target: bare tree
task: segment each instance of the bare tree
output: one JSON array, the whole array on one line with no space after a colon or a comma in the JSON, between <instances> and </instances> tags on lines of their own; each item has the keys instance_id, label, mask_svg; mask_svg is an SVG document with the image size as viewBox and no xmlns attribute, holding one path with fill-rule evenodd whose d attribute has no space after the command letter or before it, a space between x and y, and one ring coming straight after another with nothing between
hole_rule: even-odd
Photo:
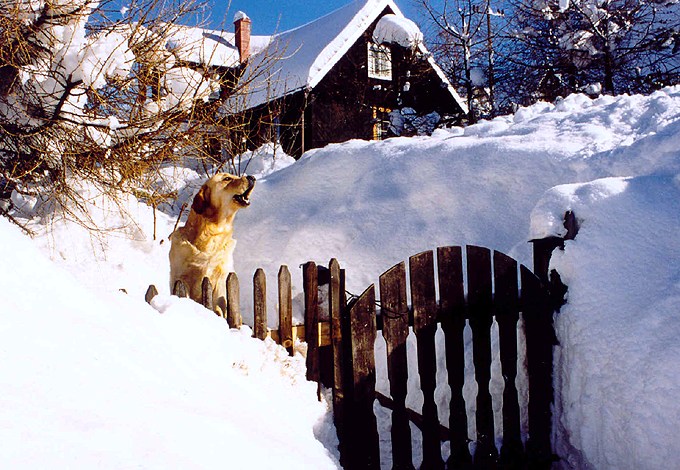
<instances>
[{"instance_id":1,"label":"bare tree","mask_svg":"<svg viewBox=\"0 0 680 470\"><path fill-rule=\"evenodd\" d=\"M471 0L422 0L421 2L435 30L430 39L433 51L453 82L464 90L469 111L468 122L474 122L482 115L493 115L495 106L495 75L494 60L495 50L494 41L503 27L499 22L503 15L499 10L494 10L490 0L475 1Z\"/></svg>"},{"instance_id":2,"label":"bare tree","mask_svg":"<svg viewBox=\"0 0 680 470\"><path fill-rule=\"evenodd\" d=\"M225 114L224 99L247 93L249 83L258 79L274 60L262 60L262 74L251 73L249 80L238 80L243 67L215 66L209 61L189 61L171 39L182 35L180 22L200 25L206 12L205 4L196 2L153 0L132 1L124 10L114 11L112 1L96 2L89 0L0 0L0 198L13 191L34 194L51 202L79 222L95 228L82 209L83 202L78 185L84 181L113 196L122 191L145 197L153 205L173 196L158 191L153 185L163 164L188 156L210 164L221 162L222 154L215 151L212 137L237 134L239 124L224 115L237 111L233 107Z\"/></svg>"},{"instance_id":3,"label":"bare tree","mask_svg":"<svg viewBox=\"0 0 680 470\"><path fill-rule=\"evenodd\" d=\"M680 62L677 53L680 48L680 9L677 2L662 0L644 2L624 0L509 0L512 10L512 44L505 58L514 75L524 78L530 89L520 89L517 99L522 102L544 99L550 100L568 93L584 91L595 93L649 92L662 86L677 83L680 76Z\"/></svg>"}]
</instances>

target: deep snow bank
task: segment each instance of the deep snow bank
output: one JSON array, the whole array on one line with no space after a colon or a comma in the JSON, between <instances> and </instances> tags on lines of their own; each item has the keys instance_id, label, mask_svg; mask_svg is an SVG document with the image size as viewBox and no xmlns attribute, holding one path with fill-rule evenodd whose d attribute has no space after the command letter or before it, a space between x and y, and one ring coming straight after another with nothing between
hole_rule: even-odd
<instances>
[{"instance_id":1,"label":"deep snow bank","mask_svg":"<svg viewBox=\"0 0 680 470\"><path fill-rule=\"evenodd\" d=\"M680 86L647 96L604 97L592 100L582 95L573 95L555 105L540 102L515 114L465 128L437 131L433 137L397 138L381 142L351 141L308 152L300 161L260 181L252 197L252 207L236 216L236 271L241 276L245 311L252 298L250 280L257 267L263 267L269 278L270 312L274 312L275 277L281 263L290 266L296 291L301 292L301 264L311 259L324 266L334 256L347 271L348 290L358 293L377 280L379 274L413 254L441 245L470 244L488 246L513 255L530 267L530 216L532 208L545 191L558 184L589 181L603 176L626 176L664 170L680 169L677 150L680 145Z\"/></svg>"},{"instance_id":2,"label":"deep snow bank","mask_svg":"<svg viewBox=\"0 0 680 470\"><path fill-rule=\"evenodd\" d=\"M327 408L316 400L316 385L306 381L303 358L289 358L281 347L250 338L250 331L229 331L224 321L189 300L160 296L154 301L156 311L137 296L89 288L39 252L35 244L2 218L0 222L0 284L3 290L0 302L0 438L3 467L10 468L262 468L298 468L298 459L317 468L336 468L336 460L320 441L332 449L336 444ZM135 257L135 244L128 244L126 255L121 257ZM67 240L87 242L74 231ZM58 247L67 239L53 240ZM90 262L94 267L104 261Z\"/></svg>"},{"instance_id":3,"label":"deep snow bank","mask_svg":"<svg viewBox=\"0 0 680 470\"><path fill-rule=\"evenodd\" d=\"M555 320L559 343L556 366L558 423L558 453L575 468L620 469L625 468L648 469L665 468L680 452L680 444L675 437L680 414L676 393L680 388L680 238L680 173L675 175L661 174L630 178L611 178L586 184L559 186L549 191L537 206L533 219L537 233L555 232L553 222L568 209L574 211L582 225L575 240L566 242L565 251L555 251L552 264L569 287L568 302Z\"/></svg>"},{"instance_id":4,"label":"deep snow bank","mask_svg":"<svg viewBox=\"0 0 680 470\"><path fill-rule=\"evenodd\" d=\"M555 233L565 209L572 208L583 221L580 235L554 260L570 287L570 301L556 322L561 343L557 377L560 455L577 468L658 468L661 460L670 461L678 450L672 427L679 418L672 391L680 389L677 348L672 343L678 332L678 181L680 161L680 88L675 86L648 96L603 97L594 101L576 94L555 105L539 104L510 115L463 129L436 132L432 138L391 139L384 142L348 142L310 152L297 163L260 179L250 208L236 216L236 269L242 281L242 302L247 320L251 277L257 267L266 268L272 304L279 264L289 264L299 293L302 278L298 266L311 258L324 264L336 256L347 271L350 291L358 292L375 281L381 272L415 252L446 244L483 244L530 262L529 238ZM297 449L318 468L335 464L312 434L328 445L332 427L296 368L272 348L231 333L223 335L224 323L189 302L160 296L156 312L140 301L149 282L167 292L167 244L152 240L153 213L133 200L126 201L128 217L113 217L107 202L92 197L95 218L116 231L91 237L79 227L42 217L33 200L26 209L29 225L40 233L34 243L63 269L56 270L13 228L0 223L0 254L5 261L0 277L11 294L0 299L0 376L5 413L0 418L0 441L14 446L7 462L44 468L78 453L89 468L99 461L120 467L134 461L167 467L169 462L188 463L195 454L220 464L243 466L247 454L262 456L262 467L298 465L282 447ZM171 230L182 203L190 200L203 178L196 169L168 168L166 185L179 190L179 201L156 215L159 240ZM214 435L234 436L231 448ZM253 443L265 433L265 446ZM612 176L631 177L590 181ZM417 409L417 396L408 402ZM130 298L117 291L126 288Z\"/></svg>"}]
</instances>

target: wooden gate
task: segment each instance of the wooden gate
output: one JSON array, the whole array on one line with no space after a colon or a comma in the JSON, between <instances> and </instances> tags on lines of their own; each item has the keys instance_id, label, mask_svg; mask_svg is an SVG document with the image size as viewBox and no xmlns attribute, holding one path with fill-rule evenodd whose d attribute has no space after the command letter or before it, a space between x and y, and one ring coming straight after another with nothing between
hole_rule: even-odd
<instances>
[{"instance_id":1,"label":"wooden gate","mask_svg":"<svg viewBox=\"0 0 680 470\"><path fill-rule=\"evenodd\" d=\"M450 440L450 456L446 462L447 468L550 468L553 457L551 446L552 350L555 340L553 325L554 300L543 282L528 269L502 253L477 246L451 246L410 256L408 283L405 263L398 263L379 277L380 308L376 309L376 286L372 285L343 309L341 303L344 296L337 283L331 282L330 302L334 367L334 413L339 434L342 464L346 468L380 468L379 438L373 408L375 399L392 409L391 433L393 468L414 469L410 420L422 430L422 469L445 468L440 445L443 440ZM493 401L489 388L492 366L491 330L494 319L497 324L499 352L503 383L502 410L502 443L499 454L495 441ZM471 328L474 375L477 386L475 421L476 431L474 453L470 452L466 406L463 391L465 376L465 354L464 331L466 324ZM447 381L451 391L448 423L440 423L435 394L437 383L435 335L439 327L444 335ZM408 364L406 340L412 328L416 338L417 367L424 400L421 414L406 408ZM376 361L374 350L378 330L385 338L390 398L376 394ZM527 440L522 439L520 420L521 410L516 381L521 366L528 381ZM518 323L526 344L526 362L518 362ZM331 279L339 272L331 262Z\"/></svg>"}]
</instances>

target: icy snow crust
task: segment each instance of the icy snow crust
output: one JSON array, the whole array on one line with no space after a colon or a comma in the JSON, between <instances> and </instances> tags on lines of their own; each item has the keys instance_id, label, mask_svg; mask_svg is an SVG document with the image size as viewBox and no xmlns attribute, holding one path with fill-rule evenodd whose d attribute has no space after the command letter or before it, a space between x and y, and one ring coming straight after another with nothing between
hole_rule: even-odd
<instances>
[{"instance_id":1,"label":"icy snow crust","mask_svg":"<svg viewBox=\"0 0 680 470\"><path fill-rule=\"evenodd\" d=\"M260 174L250 207L236 217L236 269L241 279L242 308L246 322L252 321L250 277L261 266L268 276L270 312L274 312L276 276L281 263L290 266L297 300L295 316L301 321L301 264L312 259L323 265L334 256L347 271L347 289L356 294L377 281L378 275L410 255L442 245L482 244L509 254L531 266L528 239L564 233L560 222L565 210L574 210L582 226L578 235L552 261L569 287L569 302L555 319L558 337L556 376L557 449L563 468L661 469L680 452L675 433L680 414L674 392L680 388L680 245L680 86L646 96L605 97L594 100L576 94L554 105L542 103L471 127L436 131L432 137L396 138L381 142L352 141L312 151L295 164L267 148L253 155L248 171ZM315 386L305 381L301 356L289 360L281 348L226 329L224 323L192 302L167 296L167 240L183 202L189 202L205 177L198 167L168 167L159 185L179 191L177 203L159 208L157 215L158 240L154 241L152 209L131 198L121 202L129 217L117 216L117 206L84 187L93 220L112 231L90 237L84 229L54 217L49 202L14 195L15 213L39 234L31 241L4 220L0 221L0 281L8 294L0 297L0 378L4 406L0 421L3 462L12 468L91 467L193 468L232 467L335 468L337 440L328 408L316 402ZM448 388L440 385L436 394L442 421L447 418ZM145 289L154 282L162 293L151 307L142 301ZM407 404L418 411L423 400L412 378ZM385 363L378 361L378 388L387 394ZM376 408L382 432L389 433L389 414ZM390 468L389 443L381 446L383 468ZM466 397L470 398L476 384L467 376ZM493 394L503 391L500 383L491 383ZM379 337L375 348L382 352L385 343ZM438 375L446 375L440 356Z\"/></svg>"}]
</instances>

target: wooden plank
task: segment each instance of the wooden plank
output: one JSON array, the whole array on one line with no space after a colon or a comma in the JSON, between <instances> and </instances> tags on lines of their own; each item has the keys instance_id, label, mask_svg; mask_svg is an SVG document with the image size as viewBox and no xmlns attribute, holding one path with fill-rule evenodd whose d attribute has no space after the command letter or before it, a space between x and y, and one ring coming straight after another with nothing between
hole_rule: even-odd
<instances>
[{"instance_id":1,"label":"wooden plank","mask_svg":"<svg viewBox=\"0 0 680 470\"><path fill-rule=\"evenodd\" d=\"M473 339L473 358L475 369L475 378L478 386L476 418L477 436L477 445L474 456L475 465L492 465L497 458L497 450L495 446L495 439L492 400L489 389L492 357L491 350L492 300L492 288L491 255L489 249L475 246L466 246L468 281L468 308Z\"/></svg>"},{"instance_id":2,"label":"wooden plank","mask_svg":"<svg viewBox=\"0 0 680 470\"><path fill-rule=\"evenodd\" d=\"M242 324L242 320L240 308L240 289L238 277L233 271L227 275L227 321L230 328L239 328Z\"/></svg>"},{"instance_id":3,"label":"wooden plank","mask_svg":"<svg viewBox=\"0 0 680 470\"><path fill-rule=\"evenodd\" d=\"M436 386L436 366L435 335L437 327L437 310L434 273L434 259L432 250L409 257L410 282L415 334L417 341L419 377L424 399L422 411L424 423L423 434L423 460L421 468L428 469L437 469L444 468L438 434L440 424L434 394Z\"/></svg>"},{"instance_id":4,"label":"wooden plank","mask_svg":"<svg viewBox=\"0 0 680 470\"><path fill-rule=\"evenodd\" d=\"M307 357L306 361L307 367L307 380L320 382L318 330L318 271L315 262L306 262L303 267L304 312L305 328L307 335Z\"/></svg>"},{"instance_id":5,"label":"wooden plank","mask_svg":"<svg viewBox=\"0 0 680 470\"><path fill-rule=\"evenodd\" d=\"M332 388L333 410L333 417L339 439L340 453L343 459L343 464L348 451L344 446L347 442L346 435L346 410L345 401L347 397L346 390L346 378L348 374L347 367L349 362L347 358L348 350L342 338L350 339L346 333L349 327L343 316L344 310L343 306L345 294L341 282L341 270L338 260L334 258L329 263L330 280L329 285L329 310L331 343L333 359L333 381ZM320 343L323 344L323 336L319 335ZM325 323L320 322L320 326Z\"/></svg>"},{"instance_id":6,"label":"wooden plank","mask_svg":"<svg viewBox=\"0 0 680 470\"><path fill-rule=\"evenodd\" d=\"M262 268L258 268L255 273L253 279L254 320L253 329L253 337L263 340L267 337L267 318L266 295L266 277Z\"/></svg>"},{"instance_id":7,"label":"wooden plank","mask_svg":"<svg viewBox=\"0 0 680 470\"><path fill-rule=\"evenodd\" d=\"M553 459L550 440L552 427L551 405L553 400L552 373L553 365L553 347L556 342L553 324L553 311L548 291L538 278L525 267L521 265L520 269L521 283L521 305L523 314L526 340L527 368L529 383L529 439L527 443L527 452L530 465L534 468L549 468Z\"/></svg>"},{"instance_id":8,"label":"wooden plank","mask_svg":"<svg viewBox=\"0 0 680 470\"><path fill-rule=\"evenodd\" d=\"M331 342L333 358L333 388L332 386L333 398L334 420L339 434L343 433L344 408L343 403L345 395L344 388L345 362L344 358L342 318L341 315L342 311L340 283L340 266L336 258L332 258L329 264L330 281L329 282L329 310L331 337Z\"/></svg>"},{"instance_id":9,"label":"wooden plank","mask_svg":"<svg viewBox=\"0 0 680 470\"><path fill-rule=\"evenodd\" d=\"M466 403L463 394L465 375L465 351L464 344L465 312L465 299L462 257L462 249L458 246L450 246L437 248L437 261L439 286L440 308L439 316L445 336L446 363L451 396L449 408L449 422L451 449L450 457L447 463L449 468L458 468L471 462L471 456L468 444Z\"/></svg>"},{"instance_id":10,"label":"wooden plank","mask_svg":"<svg viewBox=\"0 0 680 470\"><path fill-rule=\"evenodd\" d=\"M406 405L408 375L407 346L406 342L409 331L408 319L409 313L407 301L405 264L401 262L382 274L379 279L381 306L381 316L383 320L383 328L382 333L386 343L388 375L393 406L391 434L392 440L393 469L413 469L410 425Z\"/></svg>"},{"instance_id":11,"label":"wooden plank","mask_svg":"<svg viewBox=\"0 0 680 470\"><path fill-rule=\"evenodd\" d=\"M349 382L351 386L350 407L346 412L348 431L345 436L348 439L344 448L348 450L345 460L349 469L380 469L380 461L379 440L376 421L373 411L376 377L374 351L376 335L375 298L375 289L372 284L349 309L351 355L352 369Z\"/></svg>"},{"instance_id":12,"label":"wooden plank","mask_svg":"<svg viewBox=\"0 0 680 470\"><path fill-rule=\"evenodd\" d=\"M155 285L149 285L149 286L145 294L145 301L150 304L153 298L158 295L158 291Z\"/></svg>"},{"instance_id":13,"label":"wooden plank","mask_svg":"<svg viewBox=\"0 0 680 470\"><path fill-rule=\"evenodd\" d=\"M292 306L292 288L290 271L286 265L281 265L278 275L278 293L279 315L279 339L278 343L288 350L289 355L293 356L293 348L294 342L292 328L292 319L293 315Z\"/></svg>"},{"instance_id":14,"label":"wooden plank","mask_svg":"<svg viewBox=\"0 0 680 470\"><path fill-rule=\"evenodd\" d=\"M179 280L177 280L174 284L172 293L178 297L183 298L187 298L188 296L188 291L186 286L183 281Z\"/></svg>"},{"instance_id":15,"label":"wooden plank","mask_svg":"<svg viewBox=\"0 0 680 470\"><path fill-rule=\"evenodd\" d=\"M501 450L501 462L510 466L517 466L523 459L523 448L520 431L520 412L517 389L515 383L517 375L517 325L519 317L519 286L518 281L517 262L503 253L494 251L493 256L495 293L494 298L494 311L498 325L500 358L504 382L503 401L503 442Z\"/></svg>"},{"instance_id":16,"label":"wooden plank","mask_svg":"<svg viewBox=\"0 0 680 470\"><path fill-rule=\"evenodd\" d=\"M201 286L201 302L203 306L207 309L212 310L214 309L213 300L213 287L211 283L209 278L207 276L203 278Z\"/></svg>"}]
</instances>

